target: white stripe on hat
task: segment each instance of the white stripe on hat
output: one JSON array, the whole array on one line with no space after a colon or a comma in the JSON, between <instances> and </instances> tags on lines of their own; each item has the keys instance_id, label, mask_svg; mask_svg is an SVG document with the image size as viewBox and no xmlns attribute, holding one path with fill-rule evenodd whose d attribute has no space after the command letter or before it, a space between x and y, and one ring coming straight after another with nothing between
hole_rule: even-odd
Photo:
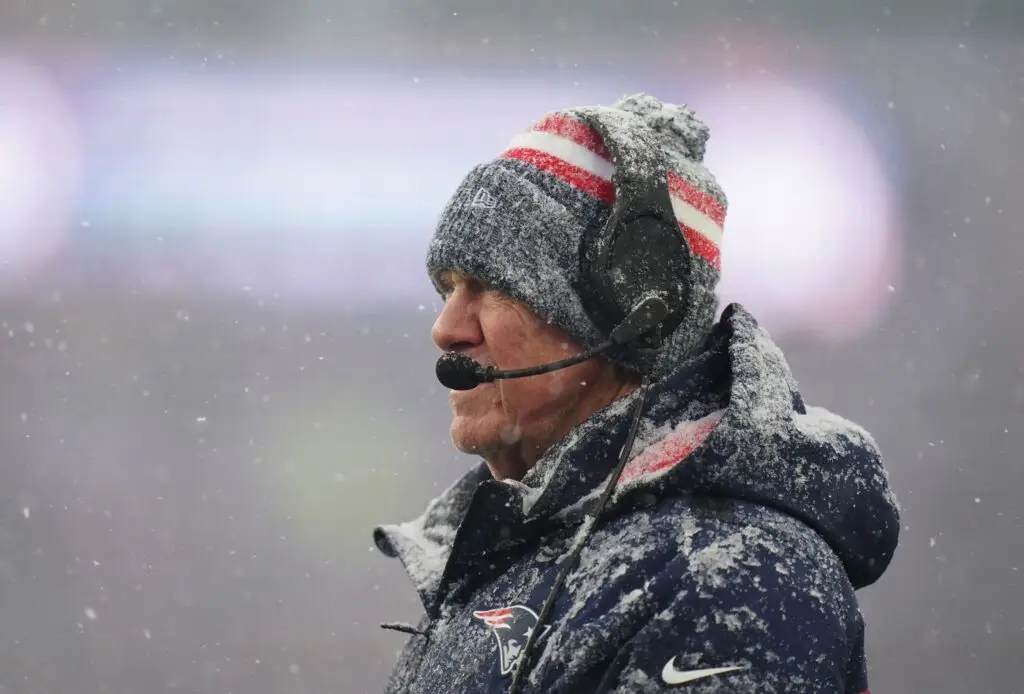
<instances>
[{"instance_id":1,"label":"white stripe on hat","mask_svg":"<svg viewBox=\"0 0 1024 694\"><path fill-rule=\"evenodd\" d=\"M695 230L717 246L721 246L724 231L712 219L688 203L675 196L671 196L671 201L674 213L678 222Z\"/></svg>"},{"instance_id":2,"label":"white stripe on hat","mask_svg":"<svg viewBox=\"0 0 1024 694\"><path fill-rule=\"evenodd\" d=\"M608 160L571 140L549 132L537 131L528 131L515 136L506 149L532 149L557 158L604 180L611 181L615 166ZM671 199L673 210L678 222L689 227L698 232L719 248L723 237L723 230L714 220L681 198L672 195Z\"/></svg>"},{"instance_id":3,"label":"white stripe on hat","mask_svg":"<svg viewBox=\"0 0 1024 694\"><path fill-rule=\"evenodd\" d=\"M610 181L614 170L613 164L609 161L573 141L551 133L539 131L528 131L515 136L510 143L507 149L524 148L536 150L556 157L603 179Z\"/></svg>"}]
</instances>

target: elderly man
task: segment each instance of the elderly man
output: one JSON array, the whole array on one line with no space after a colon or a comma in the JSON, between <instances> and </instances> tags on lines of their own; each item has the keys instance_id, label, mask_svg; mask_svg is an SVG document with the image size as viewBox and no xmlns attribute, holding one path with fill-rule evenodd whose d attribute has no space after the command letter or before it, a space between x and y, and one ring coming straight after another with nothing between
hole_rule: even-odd
<instances>
[{"instance_id":1,"label":"elderly man","mask_svg":"<svg viewBox=\"0 0 1024 694\"><path fill-rule=\"evenodd\" d=\"M458 693L761 692L861 694L868 690L863 621L854 591L879 579L898 544L898 513L876 445L868 433L845 419L805 404L781 352L743 307L731 305L714 321L725 196L702 162L708 130L690 110L636 94L610 107L585 107L550 114L517 137L498 159L472 169L445 210L428 250L427 269L445 303L431 334L443 354L437 376L452 389L452 442L483 461L408 523L377 527L374 540L385 554L402 560L426 611L419 625L383 625L411 634L387 687L389 692Z\"/></svg>"}]
</instances>

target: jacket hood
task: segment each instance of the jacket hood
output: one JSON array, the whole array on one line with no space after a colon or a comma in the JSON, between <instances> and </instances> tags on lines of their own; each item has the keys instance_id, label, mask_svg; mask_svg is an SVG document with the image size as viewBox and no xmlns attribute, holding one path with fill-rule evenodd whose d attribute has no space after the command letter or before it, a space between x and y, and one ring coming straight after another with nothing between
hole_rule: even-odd
<instances>
[{"instance_id":1,"label":"jacket hood","mask_svg":"<svg viewBox=\"0 0 1024 694\"><path fill-rule=\"evenodd\" d=\"M665 498L692 495L727 497L769 507L798 519L824 538L841 561L855 589L875 583L887 567L898 543L899 511L876 442L863 428L826 410L805 405L783 354L749 313L735 303L725 310L700 354L651 387L647 406L631 455L606 515L640 503L647 506ZM639 394L635 392L601 410L554 446L521 481L495 481L482 463L427 506L425 513L407 524L379 526L374 533L376 544L386 555L400 558L428 608L433 602L456 537L482 536L476 531L458 532L471 506L486 504L486 522L495 524L509 543L529 542L554 523L564 527L580 523L598 500L627 438L631 408Z\"/></svg>"}]
</instances>

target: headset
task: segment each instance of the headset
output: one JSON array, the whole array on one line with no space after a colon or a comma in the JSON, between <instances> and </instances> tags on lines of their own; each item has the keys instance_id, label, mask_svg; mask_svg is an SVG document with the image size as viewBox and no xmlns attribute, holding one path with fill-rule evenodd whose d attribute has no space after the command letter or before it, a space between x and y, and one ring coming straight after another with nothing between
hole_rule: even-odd
<instances>
[{"instance_id":1,"label":"headset","mask_svg":"<svg viewBox=\"0 0 1024 694\"><path fill-rule=\"evenodd\" d=\"M594 108L583 113L583 120L600 134L614 166L615 203L606 223L586 228L580 243L581 272L575 288L592 320L604 336L612 337L616 329L637 312L645 313L652 299L661 300L665 317L657 321L651 320L649 329L623 344L636 350L657 348L678 326L691 306L690 276L692 257L689 246L678 224L672 205L668 181L668 168L661 150L647 126L630 128L620 119L639 117L616 111L603 119Z\"/></svg>"}]
</instances>

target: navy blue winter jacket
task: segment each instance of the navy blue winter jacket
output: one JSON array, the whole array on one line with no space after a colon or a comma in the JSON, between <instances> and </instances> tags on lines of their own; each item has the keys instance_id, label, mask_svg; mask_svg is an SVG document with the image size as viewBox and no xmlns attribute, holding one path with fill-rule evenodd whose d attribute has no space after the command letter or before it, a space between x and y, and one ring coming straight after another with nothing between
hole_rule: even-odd
<instances>
[{"instance_id":1,"label":"navy blue winter jacket","mask_svg":"<svg viewBox=\"0 0 1024 694\"><path fill-rule=\"evenodd\" d=\"M525 693L722 692L862 694L868 690L863 621L854 590L877 581L891 560L898 539L899 515L876 444L864 429L822 409L805 406L782 353L747 312L733 304L716 325L703 352L653 388L631 460L561 592L527 663ZM388 693L507 693L520 654L563 561L592 513L626 439L634 393L602 410L555 445L521 481L495 481L481 464L430 504L424 514L412 522L376 528L375 541L384 554L401 559L423 603L425 615L408 640L388 685Z\"/></svg>"}]
</instances>

